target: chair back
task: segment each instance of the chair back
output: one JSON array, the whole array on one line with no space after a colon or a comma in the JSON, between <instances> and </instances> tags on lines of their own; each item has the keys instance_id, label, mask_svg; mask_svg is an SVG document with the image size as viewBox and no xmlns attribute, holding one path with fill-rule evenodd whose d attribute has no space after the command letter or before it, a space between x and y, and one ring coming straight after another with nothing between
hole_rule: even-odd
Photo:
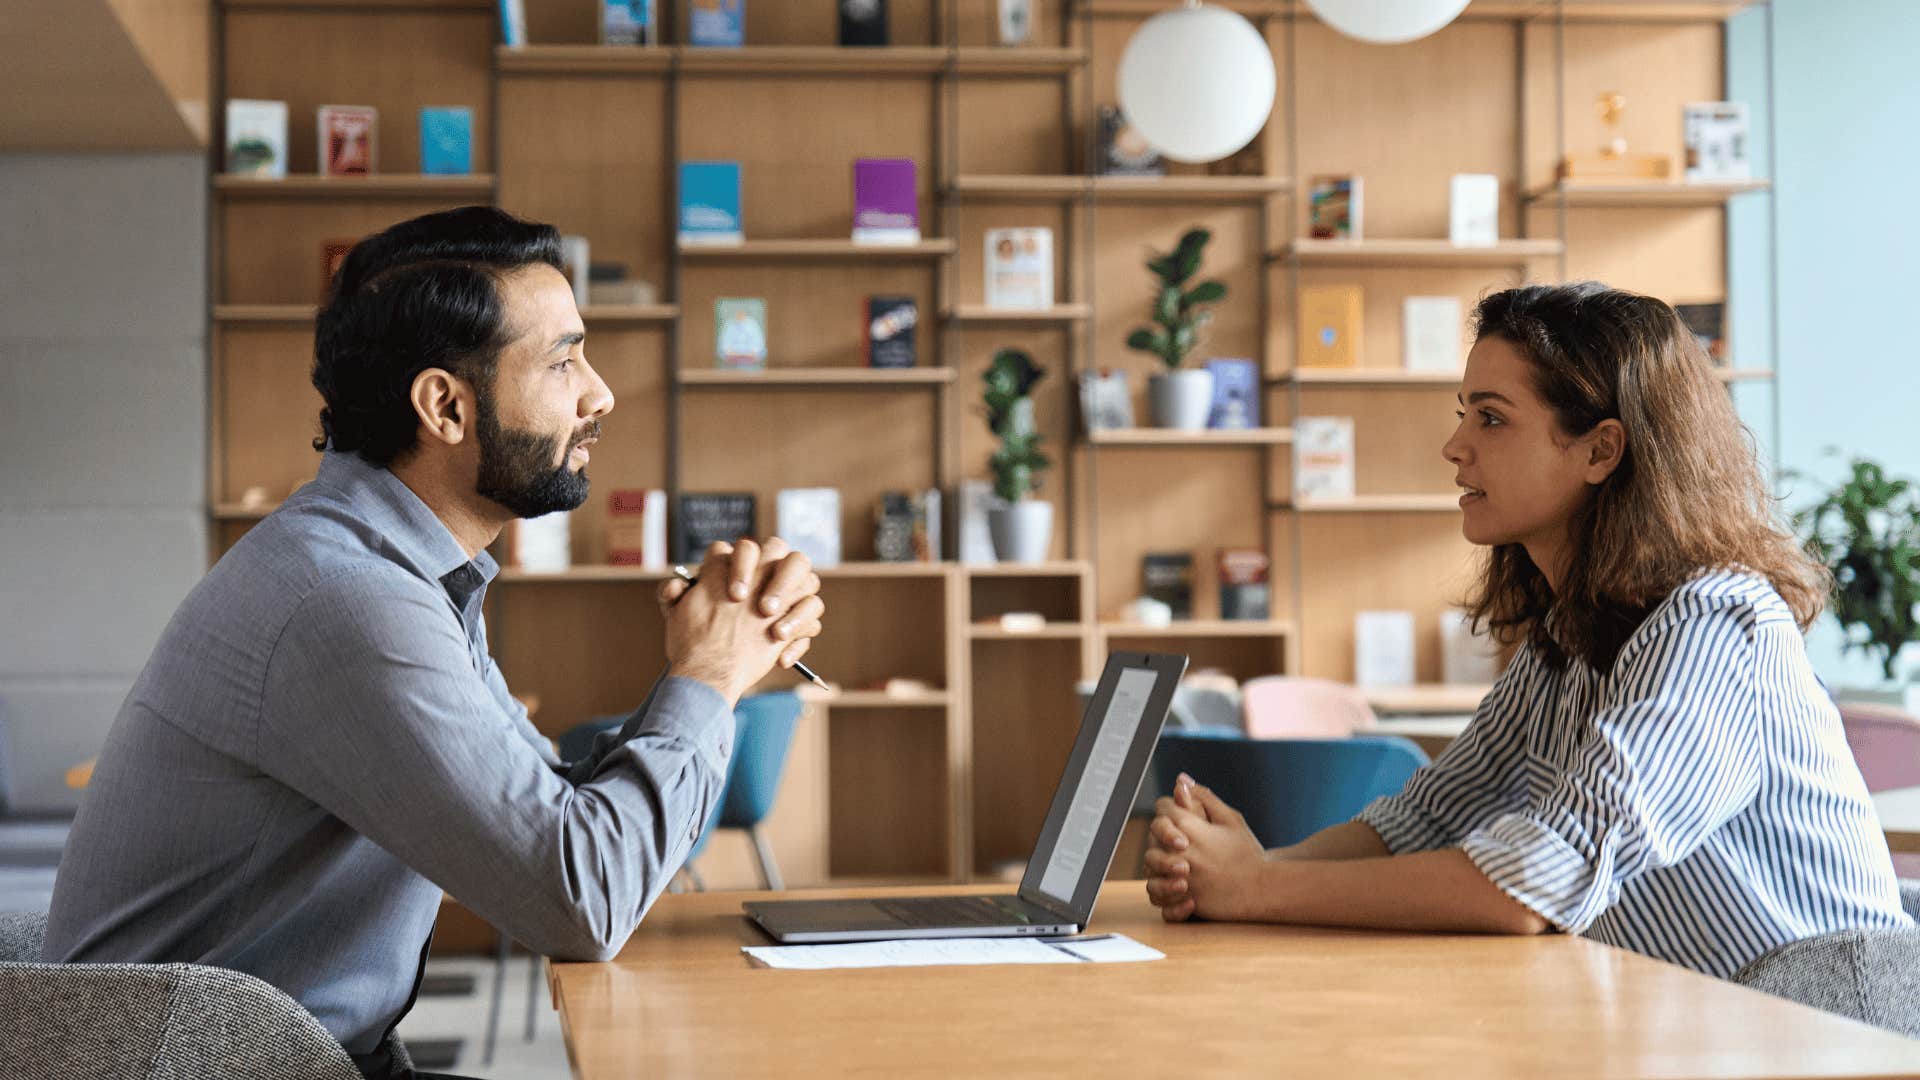
<instances>
[{"instance_id":1,"label":"chair back","mask_svg":"<svg viewBox=\"0 0 1920 1080\"><path fill-rule=\"evenodd\" d=\"M1269 739L1341 738L1376 727L1377 717L1361 691L1354 686L1329 680L1293 676L1275 675L1251 679L1242 685L1243 726L1250 737Z\"/></svg>"},{"instance_id":2,"label":"chair back","mask_svg":"<svg viewBox=\"0 0 1920 1080\"><path fill-rule=\"evenodd\" d=\"M1162 734L1150 768L1155 795L1170 795L1177 776L1183 771L1212 790L1244 815L1255 836L1268 848L1293 844L1327 827L1349 820L1376 797L1398 793L1416 769L1428 762L1427 755L1408 739L1391 736L1360 736L1336 739L1261 739L1217 734L1179 732Z\"/></svg>"},{"instance_id":3,"label":"chair back","mask_svg":"<svg viewBox=\"0 0 1920 1080\"><path fill-rule=\"evenodd\" d=\"M1895 706L1856 703L1839 706L1845 736L1870 792L1920 786L1920 719Z\"/></svg>"},{"instance_id":4,"label":"chair back","mask_svg":"<svg viewBox=\"0 0 1920 1080\"><path fill-rule=\"evenodd\" d=\"M754 695L741 699L736 708L736 738L718 824L723 827L748 828L758 824L771 811L802 707L801 698L792 690Z\"/></svg>"}]
</instances>

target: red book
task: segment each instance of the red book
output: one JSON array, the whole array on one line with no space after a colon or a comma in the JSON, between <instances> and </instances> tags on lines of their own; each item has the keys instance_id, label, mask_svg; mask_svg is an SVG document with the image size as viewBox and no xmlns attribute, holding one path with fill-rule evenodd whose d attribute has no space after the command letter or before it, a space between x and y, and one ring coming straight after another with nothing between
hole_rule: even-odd
<instances>
[{"instance_id":1,"label":"red book","mask_svg":"<svg viewBox=\"0 0 1920 1080\"><path fill-rule=\"evenodd\" d=\"M338 176L369 175L376 171L377 147L377 112L373 107L330 105L319 107L317 121L318 145L317 171L324 176Z\"/></svg>"}]
</instances>

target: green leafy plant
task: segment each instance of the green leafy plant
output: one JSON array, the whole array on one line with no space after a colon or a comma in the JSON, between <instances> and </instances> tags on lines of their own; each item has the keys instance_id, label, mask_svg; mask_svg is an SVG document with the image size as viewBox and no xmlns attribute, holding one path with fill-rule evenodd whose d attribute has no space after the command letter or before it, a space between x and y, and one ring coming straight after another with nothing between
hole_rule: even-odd
<instances>
[{"instance_id":1,"label":"green leafy plant","mask_svg":"<svg viewBox=\"0 0 1920 1080\"><path fill-rule=\"evenodd\" d=\"M1177 370L1198 342L1199 333L1211 319L1211 312L1202 309L1201 305L1217 302L1227 297L1226 285L1218 280L1205 280L1187 289L1187 284L1198 272L1203 249L1212 236L1207 229L1194 228L1185 233L1171 252L1154 254L1145 265L1157 279L1151 326L1134 329L1126 340L1128 347L1154 355L1164 363L1169 371Z\"/></svg>"},{"instance_id":2,"label":"green leafy plant","mask_svg":"<svg viewBox=\"0 0 1920 1080\"><path fill-rule=\"evenodd\" d=\"M1848 480L1826 492L1821 501L1793 516L1809 551L1833 573L1832 611L1849 637L1845 648L1877 655L1887 679L1897 679L1897 658L1904 645L1920 638L1920 525L1920 489L1910 480L1887 477L1881 465L1864 458L1853 458Z\"/></svg>"},{"instance_id":3,"label":"green leafy plant","mask_svg":"<svg viewBox=\"0 0 1920 1080\"><path fill-rule=\"evenodd\" d=\"M1035 427L1031 389L1045 375L1025 351L1005 347L996 353L984 375L984 417L1001 444L990 459L996 495L1009 503L1017 502L1039 487L1039 473L1050 466L1050 460L1038 449L1042 439Z\"/></svg>"}]
</instances>

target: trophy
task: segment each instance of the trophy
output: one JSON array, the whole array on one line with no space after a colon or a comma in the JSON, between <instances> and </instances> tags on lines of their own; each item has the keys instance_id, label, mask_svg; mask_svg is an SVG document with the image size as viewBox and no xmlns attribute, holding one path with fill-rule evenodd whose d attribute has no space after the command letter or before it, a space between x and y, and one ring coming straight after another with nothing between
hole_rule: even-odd
<instances>
[{"instance_id":1,"label":"trophy","mask_svg":"<svg viewBox=\"0 0 1920 1080\"><path fill-rule=\"evenodd\" d=\"M1627 97L1617 90L1600 93L1596 102L1598 112L1607 132L1607 139L1597 154L1569 154L1560 162L1556 177L1563 182L1632 182L1665 181L1674 178L1672 155L1662 154L1630 153L1627 140L1620 127L1627 104Z\"/></svg>"}]
</instances>

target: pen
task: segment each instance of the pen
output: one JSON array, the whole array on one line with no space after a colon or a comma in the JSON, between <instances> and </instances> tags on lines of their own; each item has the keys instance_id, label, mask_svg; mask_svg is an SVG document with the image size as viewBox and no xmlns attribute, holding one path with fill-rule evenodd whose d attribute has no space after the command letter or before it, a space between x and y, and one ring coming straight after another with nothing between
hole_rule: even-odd
<instances>
[{"instance_id":1,"label":"pen","mask_svg":"<svg viewBox=\"0 0 1920 1080\"><path fill-rule=\"evenodd\" d=\"M822 689L831 690L827 683L816 673L803 662L796 660L792 669ZM675 565L672 569L674 575L690 585L697 584L698 576L690 572L685 565Z\"/></svg>"}]
</instances>

